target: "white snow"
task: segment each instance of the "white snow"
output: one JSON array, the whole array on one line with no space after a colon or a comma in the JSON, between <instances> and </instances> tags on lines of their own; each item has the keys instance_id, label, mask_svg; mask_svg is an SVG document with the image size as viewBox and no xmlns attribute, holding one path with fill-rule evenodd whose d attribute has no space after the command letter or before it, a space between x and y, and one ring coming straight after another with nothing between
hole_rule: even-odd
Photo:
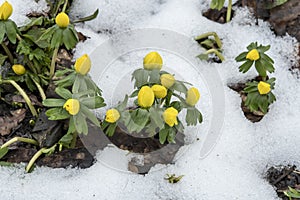
<instances>
[{"instance_id":1,"label":"white snow","mask_svg":"<svg viewBox=\"0 0 300 200\"><path fill-rule=\"evenodd\" d=\"M237 14L230 23L221 25L204 18L201 13L208 8L210 0L151 0L147 1L135 0L120 1L116 0L95 1L97 0L83 1L75 0L72 12L72 17L89 15L99 7L99 17L95 20L82 25L78 25L77 29L90 37L86 42L78 45L74 56L78 57L84 53L90 54L110 36L106 29L115 33L142 28L158 28L171 30L185 35L191 39L195 36L210 31L215 31L222 38L224 54L226 61L221 64L198 61L199 67L214 68L218 70L224 88L225 98L225 116L221 136L210 154L204 158L199 153L203 141L208 130L212 115L212 101L209 89L205 82L205 77L199 78L198 74L185 60L171 52L161 50L166 69L174 72L176 76L192 83L200 89L201 95L199 106L205 117L204 123L194 128L187 129L190 144L174 165L163 166L159 165L153 168L149 174L144 176L126 172L125 157L120 157L117 149L109 147L97 155L98 162L88 169L51 169L44 167L36 168L34 172L30 174L24 173L24 165L14 168L0 167L0 193L1 199L47 199L51 200L58 199L107 199L111 200L118 199L182 199L209 200L222 199L226 200L239 199L243 200L278 199L275 190L264 180L264 174L268 166L280 164L296 164L300 166L299 157L300 151L298 147L300 140L299 132L300 104L300 81L289 71L289 67L295 63L296 57L296 40L290 36L276 37L270 29L269 24L260 20L256 27L254 18L246 8L234 8ZM277 99L261 122L253 124L245 118L240 107L241 100L238 94L228 88L227 84L242 81L253 77L257 74L254 69L245 75L238 72L239 64L233 60L240 52L245 51L248 44L256 41L264 45L271 44L271 49L267 52L275 61L276 72L270 75L277 78L274 92ZM140 49L126 54L111 62L110 66L97 80L108 102L108 107L113 106L116 101L122 100L123 93L131 88L125 84L133 70L141 66L146 50ZM19 1L11 1L16 9L12 19L18 19L18 24L25 20L24 14L39 7L33 0ZM163 179L166 173L180 175L185 175L179 183L172 185ZM110 161L113 168L102 162L104 158ZM122 94L118 92L119 86L125 89ZM199 49L199 54L204 50ZM97 62L92 65L97 67ZM200 140L196 141L197 136Z\"/></svg>"}]
</instances>

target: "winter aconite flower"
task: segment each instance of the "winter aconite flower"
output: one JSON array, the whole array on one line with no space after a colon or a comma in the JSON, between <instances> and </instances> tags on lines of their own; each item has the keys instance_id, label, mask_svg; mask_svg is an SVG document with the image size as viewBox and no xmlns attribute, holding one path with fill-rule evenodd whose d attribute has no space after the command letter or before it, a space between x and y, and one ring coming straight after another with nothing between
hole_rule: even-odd
<instances>
[{"instance_id":1,"label":"winter aconite flower","mask_svg":"<svg viewBox=\"0 0 300 200\"><path fill-rule=\"evenodd\" d=\"M19 64L16 64L12 66L12 70L13 70L15 74L20 75L21 75L25 74L26 70L24 66Z\"/></svg>"},{"instance_id":2,"label":"winter aconite flower","mask_svg":"<svg viewBox=\"0 0 300 200\"><path fill-rule=\"evenodd\" d=\"M160 85L153 85L151 88L153 91L156 98L164 98L167 94L167 90L164 86Z\"/></svg>"},{"instance_id":3,"label":"winter aconite flower","mask_svg":"<svg viewBox=\"0 0 300 200\"><path fill-rule=\"evenodd\" d=\"M82 75L86 75L90 70L91 66L91 61L88 55L86 54L84 54L84 55L77 59L74 66L76 72Z\"/></svg>"},{"instance_id":4,"label":"winter aconite flower","mask_svg":"<svg viewBox=\"0 0 300 200\"><path fill-rule=\"evenodd\" d=\"M257 49L252 49L251 52L250 50L246 56L246 60L247 59L254 61L258 60L260 57L259 53Z\"/></svg>"},{"instance_id":5,"label":"winter aconite flower","mask_svg":"<svg viewBox=\"0 0 300 200\"><path fill-rule=\"evenodd\" d=\"M169 88L173 86L175 82L175 79L173 75L169 74L164 74L160 76L161 85L162 85L167 88Z\"/></svg>"},{"instance_id":6,"label":"winter aconite flower","mask_svg":"<svg viewBox=\"0 0 300 200\"><path fill-rule=\"evenodd\" d=\"M163 118L166 124L167 124L171 127L173 127L173 126L178 124L177 118L178 112L175 108L171 107L169 108L168 108L164 111L163 116Z\"/></svg>"},{"instance_id":7,"label":"winter aconite flower","mask_svg":"<svg viewBox=\"0 0 300 200\"><path fill-rule=\"evenodd\" d=\"M162 58L158 52L151 52L147 54L144 58L144 63L143 61L144 69L150 70L154 69L158 69L160 70L162 68L163 62Z\"/></svg>"},{"instance_id":8,"label":"winter aconite flower","mask_svg":"<svg viewBox=\"0 0 300 200\"><path fill-rule=\"evenodd\" d=\"M0 20L7 20L11 15L13 11L13 8L11 4L6 1L0 6Z\"/></svg>"},{"instance_id":9,"label":"winter aconite flower","mask_svg":"<svg viewBox=\"0 0 300 200\"><path fill-rule=\"evenodd\" d=\"M66 28L69 24L69 18L67 14L63 12L62 12L58 14L55 19L56 24L61 28Z\"/></svg>"},{"instance_id":10,"label":"winter aconite flower","mask_svg":"<svg viewBox=\"0 0 300 200\"><path fill-rule=\"evenodd\" d=\"M119 120L120 116L120 112L119 114L118 110L114 109L109 109L106 113L105 121L109 122L110 123L114 123Z\"/></svg>"},{"instance_id":11,"label":"winter aconite flower","mask_svg":"<svg viewBox=\"0 0 300 200\"><path fill-rule=\"evenodd\" d=\"M197 88L194 87L190 88L187 92L186 99L186 103L191 106L193 106L197 103L200 98L200 94Z\"/></svg>"},{"instance_id":12,"label":"winter aconite flower","mask_svg":"<svg viewBox=\"0 0 300 200\"><path fill-rule=\"evenodd\" d=\"M271 90L270 84L262 81L260 81L257 87L259 92L261 95L268 94Z\"/></svg>"},{"instance_id":13,"label":"winter aconite flower","mask_svg":"<svg viewBox=\"0 0 300 200\"><path fill-rule=\"evenodd\" d=\"M63 108L64 108L70 113L68 114L75 115L79 112L80 108L80 104L78 100L76 99L68 99L63 106Z\"/></svg>"},{"instance_id":14,"label":"winter aconite flower","mask_svg":"<svg viewBox=\"0 0 300 200\"><path fill-rule=\"evenodd\" d=\"M148 86L143 86L140 90L138 94L138 105L144 108L146 108L151 107L154 101L154 93L152 89Z\"/></svg>"}]
</instances>

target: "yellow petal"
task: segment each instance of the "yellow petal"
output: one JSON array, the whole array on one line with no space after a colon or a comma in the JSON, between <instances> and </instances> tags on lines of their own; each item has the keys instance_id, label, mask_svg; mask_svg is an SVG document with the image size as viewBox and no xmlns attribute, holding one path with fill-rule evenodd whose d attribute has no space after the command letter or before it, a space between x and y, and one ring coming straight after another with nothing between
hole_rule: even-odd
<instances>
[{"instance_id":1,"label":"yellow petal","mask_svg":"<svg viewBox=\"0 0 300 200\"><path fill-rule=\"evenodd\" d=\"M150 70L155 69L159 69L159 71L162 67L163 63L163 61L159 53L157 52L151 52L147 54L144 58L143 65L144 65L144 69Z\"/></svg>"},{"instance_id":2,"label":"yellow petal","mask_svg":"<svg viewBox=\"0 0 300 200\"><path fill-rule=\"evenodd\" d=\"M151 88L153 91L156 98L163 98L167 95L167 91L166 87L165 87L161 85L153 85Z\"/></svg>"},{"instance_id":3,"label":"yellow petal","mask_svg":"<svg viewBox=\"0 0 300 200\"><path fill-rule=\"evenodd\" d=\"M261 95L268 94L271 90L270 84L262 81L260 81L257 87L258 87L258 90Z\"/></svg>"},{"instance_id":4,"label":"yellow petal","mask_svg":"<svg viewBox=\"0 0 300 200\"><path fill-rule=\"evenodd\" d=\"M16 64L12 66L12 68L15 74L20 75L21 75L25 74L26 70L24 66L19 64Z\"/></svg>"},{"instance_id":5,"label":"yellow petal","mask_svg":"<svg viewBox=\"0 0 300 200\"><path fill-rule=\"evenodd\" d=\"M110 123L114 123L119 120L120 116L120 112L119 114L118 110L114 109L111 109L107 111L106 114L105 121L109 122Z\"/></svg>"},{"instance_id":6,"label":"yellow petal","mask_svg":"<svg viewBox=\"0 0 300 200\"><path fill-rule=\"evenodd\" d=\"M175 82L175 79L173 75L169 74L162 74L160 78L161 84L162 85L167 88L168 88L172 87Z\"/></svg>"},{"instance_id":7,"label":"yellow petal","mask_svg":"<svg viewBox=\"0 0 300 200\"><path fill-rule=\"evenodd\" d=\"M154 102L154 93L150 87L148 86L143 86L140 90L138 94L138 105L142 107L143 108L147 108L152 106Z\"/></svg>"},{"instance_id":8,"label":"yellow petal","mask_svg":"<svg viewBox=\"0 0 300 200\"><path fill-rule=\"evenodd\" d=\"M80 74L85 75L90 71L91 65L91 61L88 55L86 54L84 54L84 55L77 59L74 66L76 72Z\"/></svg>"},{"instance_id":9,"label":"yellow petal","mask_svg":"<svg viewBox=\"0 0 300 200\"><path fill-rule=\"evenodd\" d=\"M66 28L69 24L69 18L67 14L63 12L62 12L58 14L55 19L56 24L61 28Z\"/></svg>"},{"instance_id":10,"label":"yellow petal","mask_svg":"<svg viewBox=\"0 0 300 200\"><path fill-rule=\"evenodd\" d=\"M178 112L175 108L171 107L169 108L168 108L164 111L163 116L165 123L169 125L171 127L175 126L173 125L178 125L177 117L178 113Z\"/></svg>"},{"instance_id":11,"label":"yellow petal","mask_svg":"<svg viewBox=\"0 0 300 200\"><path fill-rule=\"evenodd\" d=\"M187 91L186 102L188 105L193 106L198 102L200 98L200 94L197 88L193 87L191 88Z\"/></svg>"},{"instance_id":12,"label":"yellow petal","mask_svg":"<svg viewBox=\"0 0 300 200\"><path fill-rule=\"evenodd\" d=\"M11 15L13 11L13 8L11 4L6 1L1 5L0 10L0 20L7 20Z\"/></svg>"},{"instance_id":13,"label":"yellow petal","mask_svg":"<svg viewBox=\"0 0 300 200\"><path fill-rule=\"evenodd\" d=\"M246 60L247 59L254 61L258 60L260 57L259 53L257 49L252 49L251 52L250 50L246 56Z\"/></svg>"},{"instance_id":14,"label":"yellow petal","mask_svg":"<svg viewBox=\"0 0 300 200\"><path fill-rule=\"evenodd\" d=\"M78 114L78 113L80 109L80 104L78 100L76 99L68 99L63 106L63 108L64 108L70 113L68 114L74 115Z\"/></svg>"}]
</instances>

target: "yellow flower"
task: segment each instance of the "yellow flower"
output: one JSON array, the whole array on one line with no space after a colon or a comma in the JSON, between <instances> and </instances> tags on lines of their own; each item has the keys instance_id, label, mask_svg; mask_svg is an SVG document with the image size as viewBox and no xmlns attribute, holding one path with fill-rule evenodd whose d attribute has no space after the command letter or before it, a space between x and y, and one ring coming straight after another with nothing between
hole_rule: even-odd
<instances>
[{"instance_id":1,"label":"yellow flower","mask_svg":"<svg viewBox=\"0 0 300 200\"><path fill-rule=\"evenodd\" d=\"M25 74L26 70L24 66L19 64L16 64L12 66L12 70L13 70L15 74L20 75L21 75Z\"/></svg>"},{"instance_id":2,"label":"yellow flower","mask_svg":"<svg viewBox=\"0 0 300 200\"><path fill-rule=\"evenodd\" d=\"M144 108L146 108L151 107L154 101L154 93L150 87L148 86L143 86L140 90L138 94L138 105Z\"/></svg>"},{"instance_id":3,"label":"yellow flower","mask_svg":"<svg viewBox=\"0 0 300 200\"><path fill-rule=\"evenodd\" d=\"M13 8L11 4L6 1L0 6L0 20L7 20L11 15L13 11Z\"/></svg>"},{"instance_id":4,"label":"yellow flower","mask_svg":"<svg viewBox=\"0 0 300 200\"><path fill-rule=\"evenodd\" d=\"M75 115L79 112L80 108L80 104L78 100L76 99L68 99L63 106L63 108L64 108L70 113L68 114Z\"/></svg>"},{"instance_id":5,"label":"yellow flower","mask_svg":"<svg viewBox=\"0 0 300 200\"><path fill-rule=\"evenodd\" d=\"M143 65L144 65L144 69L150 70L155 69L159 69L159 71L162 67L163 63L163 61L159 53L157 52L151 52L147 54L144 58Z\"/></svg>"},{"instance_id":6,"label":"yellow flower","mask_svg":"<svg viewBox=\"0 0 300 200\"><path fill-rule=\"evenodd\" d=\"M175 108L171 107L169 108L168 108L164 111L163 116L165 123L169 125L170 127L174 127L173 126L178 124L177 118L178 112Z\"/></svg>"},{"instance_id":7,"label":"yellow flower","mask_svg":"<svg viewBox=\"0 0 300 200\"><path fill-rule=\"evenodd\" d=\"M172 87L175 82L175 79L173 75L169 74L164 74L160 76L160 79L161 83L164 87L168 88Z\"/></svg>"},{"instance_id":8,"label":"yellow flower","mask_svg":"<svg viewBox=\"0 0 300 200\"><path fill-rule=\"evenodd\" d=\"M190 88L187 92L186 99L186 103L191 106L193 106L197 103L200 98L200 94L197 88L194 87Z\"/></svg>"},{"instance_id":9,"label":"yellow flower","mask_svg":"<svg viewBox=\"0 0 300 200\"><path fill-rule=\"evenodd\" d=\"M258 87L258 90L261 95L268 94L271 90L270 84L262 81L260 81L257 87Z\"/></svg>"},{"instance_id":10,"label":"yellow flower","mask_svg":"<svg viewBox=\"0 0 300 200\"><path fill-rule=\"evenodd\" d=\"M246 56L246 60L247 59L254 61L258 60L260 57L259 53L257 49L252 49L251 52L250 50Z\"/></svg>"},{"instance_id":11,"label":"yellow flower","mask_svg":"<svg viewBox=\"0 0 300 200\"><path fill-rule=\"evenodd\" d=\"M153 91L156 98L164 98L167 94L167 90L164 86L158 85L153 85L151 88Z\"/></svg>"},{"instance_id":12,"label":"yellow flower","mask_svg":"<svg viewBox=\"0 0 300 200\"><path fill-rule=\"evenodd\" d=\"M85 75L90 71L91 65L91 61L88 55L86 54L84 54L84 55L77 59L74 66L76 72L80 74Z\"/></svg>"},{"instance_id":13,"label":"yellow flower","mask_svg":"<svg viewBox=\"0 0 300 200\"><path fill-rule=\"evenodd\" d=\"M62 12L58 14L55 19L56 24L61 28L66 28L69 24L69 19L68 15L63 12Z\"/></svg>"},{"instance_id":14,"label":"yellow flower","mask_svg":"<svg viewBox=\"0 0 300 200\"><path fill-rule=\"evenodd\" d=\"M105 121L109 122L110 123L114 123L119 120L120 116L120 112L119 114L118 110L114 109L109 109L106 113Z\"/></svg>"}]
</instances>

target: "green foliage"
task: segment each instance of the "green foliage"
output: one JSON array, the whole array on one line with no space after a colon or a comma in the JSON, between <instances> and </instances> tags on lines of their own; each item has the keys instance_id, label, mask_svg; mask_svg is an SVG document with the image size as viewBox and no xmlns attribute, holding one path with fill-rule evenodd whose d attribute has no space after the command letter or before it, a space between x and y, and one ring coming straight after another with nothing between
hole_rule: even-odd
<instances>
[{"instance_id":1,"label":"green foliage","mask_svg":"<svg viewBox=\"0 0 300 200\"><path fill-rule=\"evenodd\" d=\"M245 102L245 106L247 106L250 110L251 112L256 111L260 111L264 113L264 114L267 113L269 105L276 101L276 98L272 92L270 92L267 94L261 95L258 90L258 82L254 81L252 82L246 83L246 88L245 86L244 91L247 95L247 98ZM271 89L274 89L275 82L275 78L272 78L266 81L264 81L271 85Z\"/></svg>"},{"instance_id":2,"label":"green foliage","mask_svg":"<svg viewBox=\"0 0 300 200\"><path fill-rule=\"evenodd\" d=\"M261 45L258 45L256 41L255 43L252 43L248 46L247 47L248 51L247 52L243 52L236 57L235 60L238 62L245 62L239 67L239 71L243 73L246 73L252 66L254 64L257 71L260 76L265 77L267 76L267 72L272 73L275 71L274 65L273 67L274 62L265 52L269 50L270 49L270 45L265 46ZM259 59L255 61L250 60L246 58L248 53L253 49L257 49L257 50L259 53Z\"/></svg>"},{"instance_id":3,"label":"green foliage","mask_svg":"<svg viewBox=\"0 0 300 200\"><path fill-rule=\"evenodd\" d=\"M168 182L172 184L177 183L185 176L183 175L177 176L174 174L167 174L165 178L163 179L168 180Z\"/></svg>"},{"instance_id":4,"label":"green foliage","mask_svg":"<svg viewBox=\"0 0 300 200\"><path fill-rule=\"evenodd\" d=\"M296 199L300 199L300 190L293 189L292 187L287 187L290 188L286 191L284 191L284 193L288 198L289 196L289 200Z\"/></svg>"},{"instance_id":5,"label":"green foliage","mask_svg":"<svg viewBox=\"0 0 300 200\"><path fill-rule=\"evenodd\" d=\"M17 33L20 33L15 22L9 19L4 21L0 20L0 43L2 43L4 39L5 36L7 36L8 40L13 44L15 44L16 43Z\"/></svg>"}]
</instances>

